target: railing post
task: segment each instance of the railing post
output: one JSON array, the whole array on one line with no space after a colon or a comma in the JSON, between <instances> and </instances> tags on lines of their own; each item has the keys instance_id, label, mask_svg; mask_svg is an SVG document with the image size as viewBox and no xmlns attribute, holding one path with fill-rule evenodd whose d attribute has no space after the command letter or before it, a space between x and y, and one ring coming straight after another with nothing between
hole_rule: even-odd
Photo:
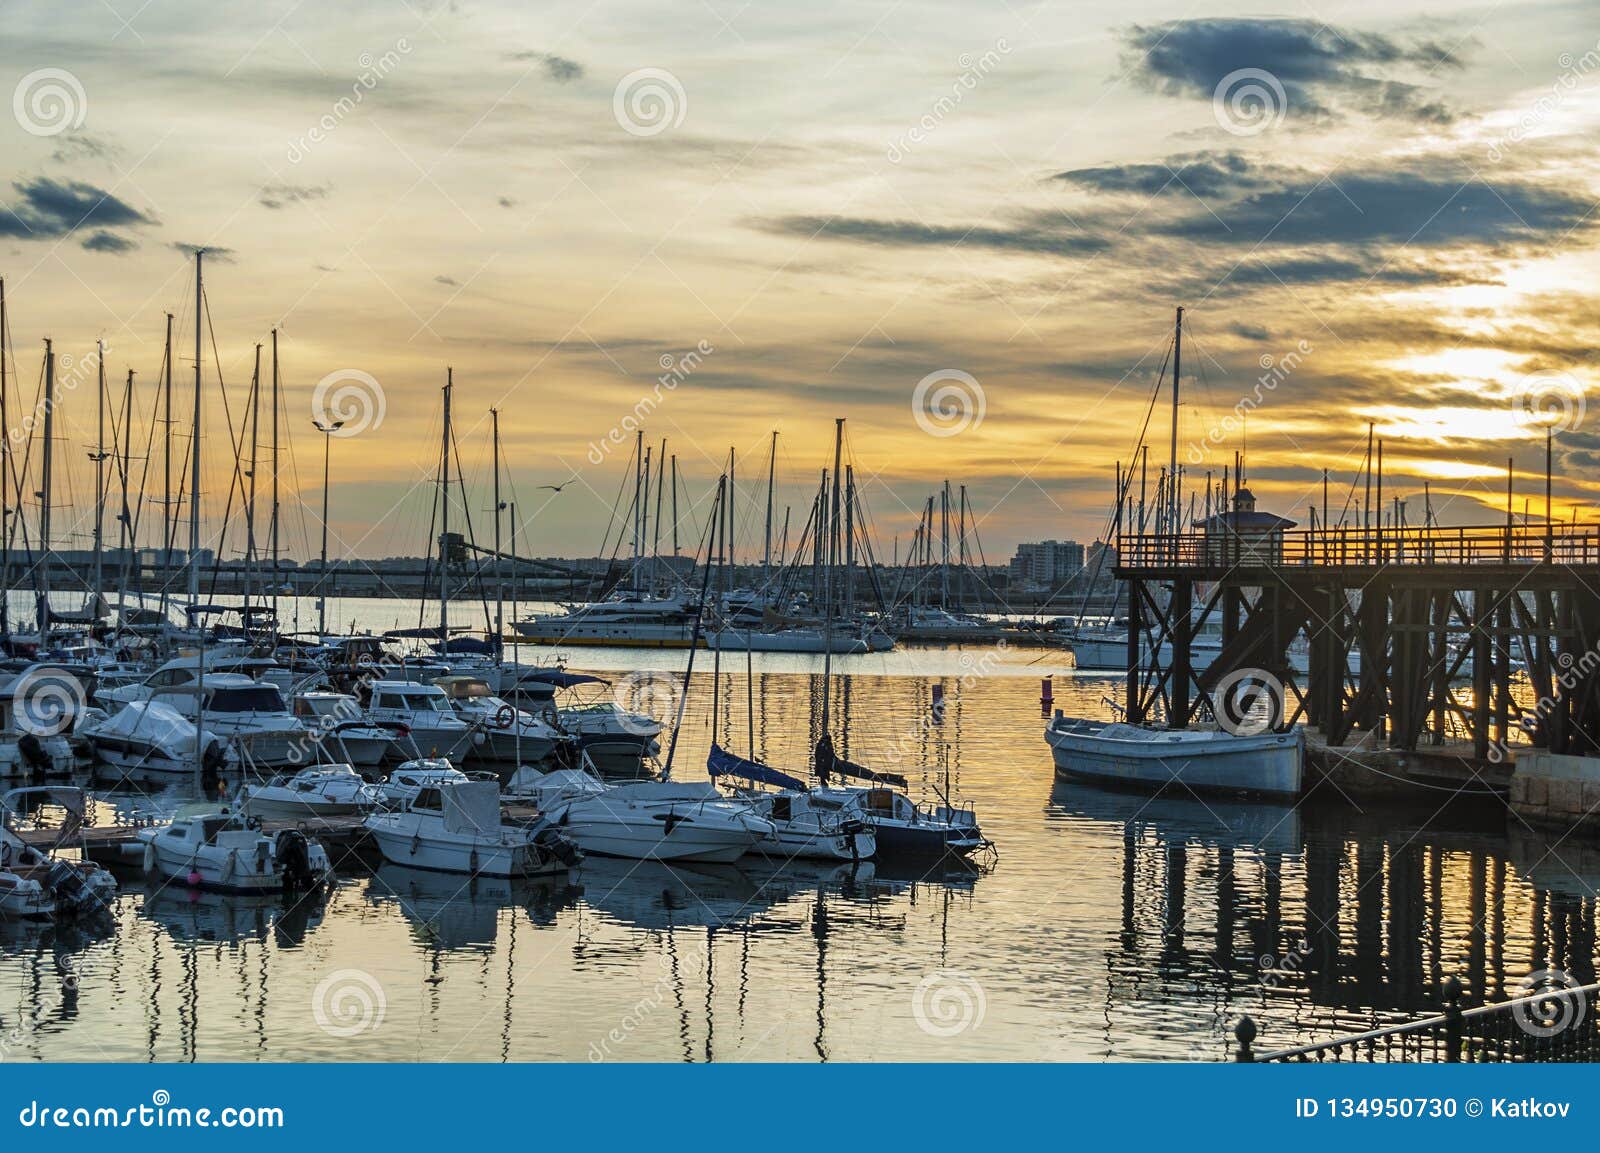
<instances>
[{"instance_id":1,"label":"railing post","mask_svg":"<svg viewBox=\"0 0 1600 1153\"><path fill-rule=\"evenodd\" d=\"M1450 1063L1459 1063L1461 1059L1464 1026L1463 1013L1460 1003L1462 995L1462 987L1458 979L1452 976L1444 981L1443 988L1446 1044L1445 1049L1445 1060Z\"/></svg>"},{"instance_id":2,"label":"railing post","mask_svg":"<svg viewBox=\"0 0 1600 1153\"><path fill-rule=\"evenodd\" d=\"M1235 1056L1235 1063L1254 1063L1255 1058L1251 1044L1257 1035L1257 1027L1250 1016L1246 1015L1240 1019L1235 1029L1235 1035L1238 1042L1238 1046Z\"/></svg>"}]
</instances>

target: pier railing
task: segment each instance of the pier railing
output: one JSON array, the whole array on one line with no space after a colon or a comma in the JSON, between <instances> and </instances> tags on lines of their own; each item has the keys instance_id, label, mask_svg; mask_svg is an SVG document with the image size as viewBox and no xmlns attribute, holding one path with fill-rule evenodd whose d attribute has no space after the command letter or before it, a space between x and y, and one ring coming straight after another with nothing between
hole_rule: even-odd
<instances>
[{"instance_id":1,"label":"pier railing","mask_svg":"<svg viewBox=\"0 0 1600 1153\"><path fill-rule=\"evenodd\" d=\"M1516 999L1464 1010L1461 1006L1462 988L1453 976L1443 984L1444 1012L1429 1018L1284 1050L1255 1053L1257 1027L1249 1016L1242 1018L1235 1030L1238 1062L1326 1062L1477 1063L1514 1062L1524 1063L1591 1062L1600 1060L1600 984L1570 987L1555 985Z\"/></svg>"},{"instance_id":2,"label":"pier railing","mask_svg":"<svg viewBox=\"0 0 1600 1153\"><path fill-rule=\"evenodd\" d=\"M1222 532L1203 533L1123 534L1118 541L1118 569L1158 569L1218 567L1278 567L1351 566L1394 564L1455 566L1550 564L1600 566L1600 525L1509 525L1502 524L1443 528L1346 527L1294 530L1257 535Z\"/></svg>"}]
</instances>

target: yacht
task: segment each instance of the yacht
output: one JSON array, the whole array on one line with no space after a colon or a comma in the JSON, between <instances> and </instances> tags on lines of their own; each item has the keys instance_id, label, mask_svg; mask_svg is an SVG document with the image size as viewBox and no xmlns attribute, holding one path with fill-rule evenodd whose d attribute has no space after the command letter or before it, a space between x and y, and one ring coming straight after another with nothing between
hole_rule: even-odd
<instances>
[{"instance_id":1,"label":"yacht","mask_svg":"<svg viewBox=\"0 0 1600 1153\"><path fill-rule=\"evenodd\" d=\"M169 825L139 830L137 837L143 843L145 871L192 888L250 894L291 892L318 887L331 873L330 859L321 845L294 828L284 829L273 836L262 831L258 822L225 808L199 805L182 809Z\"/></svg>"},{"instance_id":2,"label":"yacht","mask_svg":"<svg viewBox=\"0 0 1600 1153\"><path fill-rule=\"evenodd\" d=\"M392 808L402 808L423 788L439 788L446 784L467 781L473 778L457 769L446 758L411 760L402 764L386 778L375 786L381 805Z\"/></svg>"},{"instance_id":3,"label":"yacht","mask_svg":"<svg viewBox=\"0 0 1600 1153\"><path fill-rule=\"evenodd\" d=\"M550 645L584 645L683 648L691 646L699 606L682 595L656 597L638 593L588 604L568 605L562 613L537 614L514 624L515 631L525 641Z\"/></svg>"},{"instance_id":4,"label":"yacht","mask_svg":"<svg viewBox=\"0 0 1600 1153\"><path fill-rule=\"evenodd\" d=\"M96 763L116 771L114 775L140 780L193 780L196 773L196 747L201 735L195 724L170 705L159 700L131 703L115 714L85 728L82 733ZM204 736L201 766L217 773L238 763L223 736L208 728Z\"/></svg>"},{"instance_id":5,"label":"yacht","mask_svg":"<svg viewBox=\"0 0 1600 1153\"><path fill-rule=\"evenodd\" d=\"M580 674L563 673L559 682L557 699L547 707L545 715L559 731L576 742L579 759L586 756L601 772L621 776L638 776L644 771L644 759L659 755L664 724L648 715L627 710L615 701L610 683L603 678Z\"/></svg>"},{"instance_id":6,"label":"yacht","mask_svg":"<svg viewBox=\"0 0 1600 1153\"><path fill-rule=\"evenodd\" d=\"M303 762L313 741L311 733L287 706L278 687L240 673L213 673L208 671L201 682L158 690L150 700L172 705L189 720L201 715L207 730L228 739L246 767L280 768Z\"/></svg>"},{"instance_id":7,"label":"yacht","mask_svg":"<svg viewBox=\"0 0 1600 1153\"><path fill-rule=\"evenodd\" d=\"M418 790L399 811L373 813L364 823L387 862L430 871L498 877L519 877L566 871L581 858L569 839L548 820L507 825L501 815L499 785L492 781L448 781Z\"/></svg>"},{"instance_id":8,"label":"yacht","mask_svg":"<svg viewBox=\"0 0 1600 1153\"><path fill-rule=\"evenodd\" d=\"M293 712L307 728L316 742L336 759L360 769L376 769L388 759L399 755L397 730L365 719L359 701L353 695L326 690L308 690L296 694L293 701Z\"/></svg>"},{"instance_id":9,"label":"yacht","mask_svg":"<svg viewBox=\"0 0 1600 1153\"><path fill-rule=\"evenodd\" d=\"M252 650L235 645L206 651L203 665L198 653L180 656L167 661L137 681L103 689L95 694L95 701L112 714L129 704L152 699L158 694L174 690L191 689L203 679L207 682L222 674L233 674L254 681L268 680L279 688L278 675L282 671L274 660L254 655Z\"/></svg>"},{"instance_id":10,"label":"yacht","mask_svg":"<svg viewBox=\"0 0 1600 1153\"><path fill-rule=\"evenodd\" d=\"M559 825L585 853L642 860L729 863L777 837L773 822L756 815L750 803L726 799L710 782L684 783L651 780L627 782L609 786L582 770L564 770L546 775L524 768L512 779L515 790L536 800L539 810Z\"/></svg>"},{"instance_id":11,"label":"yacht","mask_svg":"<svg viewBox=\"0 0 1600 1153\"><path fill-rule=\"evenodd\" d=\"M377 807L379 800L378 790L371 785L350 765L333 764L311 767L291 775L281 775L268 781L248 784L239 792L238 803L240 810L249 816L262 819L302 819L312 817L337 817L363 814Z\"/></svg>"},{"instance_id":12,"label":"yacht","mask_svg":"<svg viewBox=\"0 0 1600 1153\"><path fill-rule=\"evenodd\" d=\"M492 692L488 683L479 677L462 673L436 679L434 684L443 691L457 714L478 729L483 739L481 743L474 743L471 755L478 759L515 763L538 762L550 757L562 743L576 744L575 740L555 728L548 720L518 708Z\"/></svg>"},{"instance_id":13,"label":"yacht","mask_svg":"<svg viewBox=\"0 0 1600 1153\"><path fill-rule=\"evenodd\" d=\"M995 622L968 614L953 612L939 606L913 605L907 607L905 615L897 630L900 640L943 642L990 642L1003 635L1003 627Z\"/></svg>"},{"instance_id":14,"label":"yacht","mask_svg":"<svg viewBox=\"0 0 1600 1153\"><path fill-rule=\"evenodd\" d=\"M1301 789L1305 742L1303 729L1298 726L1287 732L1265 731L1237 734L1221 730L1165 730L1115 722L1067 717L1058 709L1044 732L1051 748L1057 777L1148 789L1177 785L1196 792L1297 796Z\"/></svg>"},{"instance_id":15,"label":"yacht","mask_svg":"<svg viewBox=\"0 0 1600 1153\"><path fill-rule=\"evenodd\" d=\"M400 746L421 758L465 756L481 736L477 728L456 714L446 693L436 685L394 680L382 680L372 684L370 701L366 714L368 720L400 729Z\"/></svg>"},{"instance_id":16,"label":"yacht","mask_svg":"<svg viewBox=\"0 0 1600 1153\"><path fill-rule=\"evenodd\" d=\"M805 782L754 760L738 757L714 744L708 759L708 770L713 779L726 778L747 783L733 786L735 798L749 803L755 813L774 824L774 837L757 845L758 851L770 857L851 861L869 859L877 853L877 839L859 797L852 793L841 798L833 791L812 790ZM755 788L757 784L777 785L777 792Z\"/></svg>"}]
</instances>

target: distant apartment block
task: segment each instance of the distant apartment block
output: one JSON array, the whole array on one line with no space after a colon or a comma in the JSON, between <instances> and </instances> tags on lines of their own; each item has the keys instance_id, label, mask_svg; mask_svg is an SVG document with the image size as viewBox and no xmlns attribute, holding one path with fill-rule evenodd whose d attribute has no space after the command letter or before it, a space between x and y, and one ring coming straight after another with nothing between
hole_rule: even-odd
<instances>
[{"instance_id":1,"label":"distant apartment block","mask_svg":"<svg viewBox=\"0 0 1600 1153\"><path fill-rule=\"evenodd\" d=\"M1085 562L1085 547L1076 541L1048 541L1019 544L1015 555L1010 562L1010 577L1013 584L1047 588L1056 587L1074 578L1083 570Z\"/></svg>"}]
</instances>

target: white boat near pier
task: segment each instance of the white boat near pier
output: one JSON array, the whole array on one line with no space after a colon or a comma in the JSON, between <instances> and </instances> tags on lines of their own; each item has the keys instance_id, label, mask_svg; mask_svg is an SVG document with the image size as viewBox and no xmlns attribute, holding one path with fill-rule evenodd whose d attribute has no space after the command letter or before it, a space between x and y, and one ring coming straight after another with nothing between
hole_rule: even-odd
<instances>
[{"instance_id":1,"label":"white boat near pier","mask_svg":"<svg viewBox=\"0 0 1600 1153\"><path fill-rule=\"evenodd\" d=\"M1052 750L1057 776L1119 786L1154 789L1177 784L1199 792L1295 796L1301 791L1305 741L1303 728L1238 735L1221 730L1163 730L1116 722L1066 717L1058 711L1046 727L1045 737Z\"/></svg>"}]
</instances>

